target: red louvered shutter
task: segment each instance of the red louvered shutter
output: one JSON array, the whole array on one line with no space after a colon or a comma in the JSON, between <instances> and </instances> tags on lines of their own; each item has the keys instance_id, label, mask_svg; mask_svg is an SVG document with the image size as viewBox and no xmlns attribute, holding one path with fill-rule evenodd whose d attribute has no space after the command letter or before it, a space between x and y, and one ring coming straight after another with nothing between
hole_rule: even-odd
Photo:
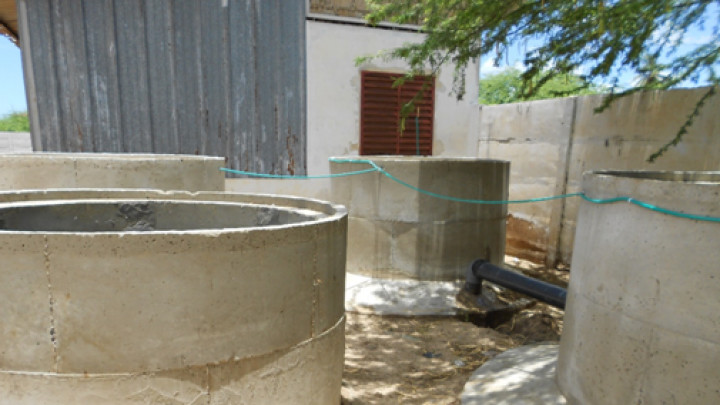
<instances>
[{"instance_id":1,"label":"red louvered shutter","mask_svg":"<svg viewBox=\"0 0 720 405\"><path fill-rule=\"evenodd\" d=\"M431 85L426 87L421 99L416 102L415 110L406 116L404 132L400 133L401 110L402 106L414 97L422 88L428 77L416 77L395 88L392 87L393 82L403 75L396 73L365 71L361 72L361 88L360 155L432 155L432 141L434 109L434 79L429 77Z\"/></svg>"}]
</instances>

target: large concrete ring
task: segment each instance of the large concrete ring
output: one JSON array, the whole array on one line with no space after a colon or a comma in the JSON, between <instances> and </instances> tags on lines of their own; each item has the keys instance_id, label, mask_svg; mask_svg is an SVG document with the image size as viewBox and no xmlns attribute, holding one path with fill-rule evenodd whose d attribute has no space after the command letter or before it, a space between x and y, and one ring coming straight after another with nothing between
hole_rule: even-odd
<instances>
[{"instance_id":1,"label":"large concrete ring","mask_svg":"<svg viewBox=\"0 0 720 405\"><path fill-rule=\"evenodd\" d=\"M674 216L640 207L632 203L596 204L585 201L581 205L575 241L569 290L558 362L558 383L563 394L572 404L720 404L720 375L718 368L720 351L720 224ZM673 211L720 218L720 172L597 172L584 175L583 192L591 198L605 199L625 196Z\"/></svg>"},{"instance_id":2,"label":"large concrete ring","mask_svg":"<svg viewBox=\"0 0 720 405\"><path fill-rule=\"evenodd\" d=\"M0 404L139 404L156 403L189 404L281 403L334 404L339 403L344 347L344 276L347 221L344 207L318 201L291 197L221 193L164 192L143 190L49 190L0 193L0 294L4 303L0 308Z\"/></svg>"}]
</instances>

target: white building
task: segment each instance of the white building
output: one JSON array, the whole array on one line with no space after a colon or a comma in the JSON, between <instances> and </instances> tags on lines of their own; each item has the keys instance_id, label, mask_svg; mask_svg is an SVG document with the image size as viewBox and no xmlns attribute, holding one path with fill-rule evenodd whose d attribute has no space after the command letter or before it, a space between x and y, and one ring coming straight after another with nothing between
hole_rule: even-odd
<instances>
[{"instance_id":1,"label":"white building","mask_svg":"<svg viewBox=\"0 0 720 405\"><path fill-rule=\"evenodd\" d=\"M336 14L362 14L362 9L349 10L333 5L344 1L318 1L312 1L306 24L307 46L307 148L308 176L329 174L328 158L335 156L359 156L364 152L379 153L377 149L369 148L361 143L361 121L367 111L361 108L361 95L363 91L363 75L380 76L407 72L408 65L401 61L388 61L378 58L358 66L355 61L358 57L376 54L381 51L396 48L406 43L423 41L423 34L414 26L400 26L392 24L369 26L362 18L341 16ZM466 94L463 100L458 101L455 95L451 94L454 66L448 65L434 80L433 98L423 105L417 128L414 115L406 119L406 131L400 140L406 146L400 148L400 154L415 154L416 128L421 134L421 153L436 156L476 156L478 125L477 91L478 87L477 65L470 66L466 73ZM271 180L237 179L229 181L230 190L290 194L329 199L329 180ZM388 137L398 137L397 122L387 123L384 134ZM311 12L323 6L327 6L323 13ZM398 91L390 89L389 80L385 80L387 90ZM386 110L385 118L394 113ZM365 115L365 127L369 118Z\"/></svg>"}]
</instances>

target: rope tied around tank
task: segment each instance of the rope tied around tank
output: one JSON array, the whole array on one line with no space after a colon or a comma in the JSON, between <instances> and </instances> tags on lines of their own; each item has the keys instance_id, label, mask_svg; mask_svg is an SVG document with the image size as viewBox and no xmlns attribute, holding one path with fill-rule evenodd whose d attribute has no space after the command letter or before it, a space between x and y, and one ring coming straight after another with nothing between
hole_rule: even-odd
<instances>
[{"instance_id":1,"label":"rope tied around tank","mask_svg":"<svg viewBox=\"0 0 720 405\"><path fill-rule=\"evenodd\" d=\"M597 204L608 204L620 202L627 202L642 208L672 216L693 220L720 223L720 217L691 214L660 207L634 198L625 196L603 199L596 199L588 196L584 193L580 192L527 199L509 200L486 200L459 198L430 191L412 185L396 177L371 160L367 159L341 158L329 158L332 163L343 163L366 164L372 166L368 169L323 175L307 176L265 174L246 171L242 171L225 168L220 168L221 171L253 177L263 178L304 180L336 178L378 172L393 181L416 192L440 199L463 203L489 205L503 205L533 203L568 198L579 197L586 201Z\"/></svg>"}]
</instances>

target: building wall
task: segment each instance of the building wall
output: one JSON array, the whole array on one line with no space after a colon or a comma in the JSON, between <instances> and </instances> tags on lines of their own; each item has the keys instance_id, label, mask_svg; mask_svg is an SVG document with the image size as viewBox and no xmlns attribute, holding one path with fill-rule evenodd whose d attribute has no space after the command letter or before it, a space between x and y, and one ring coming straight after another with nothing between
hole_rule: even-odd
<instances>
[{"instance_id":1,"label":"building wall","mask_svg":"<svg viewBox=\"0 0 720 405\"><path fill-rule=\"evenodd\" d=\"M399 30L376 28L350 24L309 20L307 24L308 154L308 175L322 175L331 173L328 158L334 156L358 156L360 131L360 71L367 69L400 72L407 70L407 65L400 61L384 61L380 59L358 66L354 63L357 57L376 54L380 51L398 47L408 42L420 42L423 34ZM468 67L465 99L459 102L451 92L453 76L453 68L444 69L436 79L436 91L433 154L437 156L475 156L477 145L477 65ZM325 199L329 198L330 180L236 180L228 181L228 188L234 190L292 194Z\"/></svg>"},{"instance_id":2,"label":"building wall","mask_svg":"<svg viewBox=\"0 0 720 405\"><path fill-rule=\"evenodd\" d=\"M0 132L0 154L15 153L28 153L32 152L30 133L24 132Z\"/></svg>"},{"instance_id":3,"label":"building wall","mask_svg":"<svg viewBox=\"0 0 720 405\"><path fill-rule=\"evenodd\" d=\"M648 156L673 137L706 89L680 89L663 92L645 92L618 100L605 112L597 114L593 110L602 103L602 96L587 96L483 107L480 111L480 136L478 148L478 156L511 160L510 199L523 199L577 192L581 191L582 172L593 170L720 170L720 97L716 96L710 99L682 142L652 164L646 161ZM571 258L579 198L570 198L539 203L510 205L507 234L507 253L540 261L569 263Z\"/></svg>"},{"instance_id":4,"label":"building wall","mask_svg":"<svg viewBox=\"0 0 720 405\"><path fill-rule=\"evenodd\" d=\"M34 149L41 151L88 152L180 153L224 156L231 168L279 174L302 174L306 171L305 2L274 0L134 0L116 1L78 0L18 0L25 77Z\"/></svg>"}]
</instances>

